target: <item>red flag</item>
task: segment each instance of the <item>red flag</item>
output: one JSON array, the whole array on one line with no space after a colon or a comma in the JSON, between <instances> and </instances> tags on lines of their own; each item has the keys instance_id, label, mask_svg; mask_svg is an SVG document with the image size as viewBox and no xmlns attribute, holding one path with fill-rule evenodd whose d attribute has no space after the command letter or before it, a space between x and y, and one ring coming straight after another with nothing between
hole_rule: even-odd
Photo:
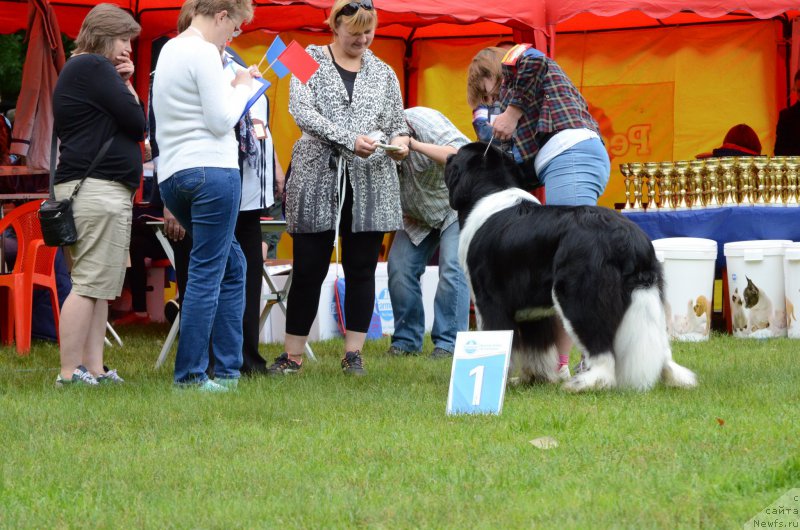
<instances>
[{"instance_id":1,"label":"red flag","mask_svg":"<svg viewBox=\"0 0 800 530\"><path fill-rule=\"evenodd\" d=\"M278 60L296 76L301 82L305 84L320 66L306 51L302 46L293 40L289 46L278 56Z\"/></svg>"}]
</instances>

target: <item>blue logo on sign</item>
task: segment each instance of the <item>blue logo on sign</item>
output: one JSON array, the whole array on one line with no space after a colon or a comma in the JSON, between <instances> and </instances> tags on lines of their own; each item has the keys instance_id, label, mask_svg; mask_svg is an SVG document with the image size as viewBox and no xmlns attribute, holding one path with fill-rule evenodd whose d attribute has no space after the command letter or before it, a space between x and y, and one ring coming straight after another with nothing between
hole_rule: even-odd
<instances>
[{"instance_id":1,"label":"blue logo on sign","mask_svg":"<svg viewBox=\"0 0 800 530\"><path fill-rule=\"evenodd\" d=\"M393 314L391 302L389 294L388 287L381 290L376 298L376 305L380 316L382 320L387 321L393 321Z\"/></svg>"},{"instance_id":2,"label":"blue logo on sign","mask_svg":"<svg viewBox=\"0 0 800 530\"><path fill-rule=\"evenodd\" d=\"M471 354L475 353L477 350L477 345L476 341L472 340L470 340L466 342L464 349L466 353Z\"/></svg>"}]
</instances>

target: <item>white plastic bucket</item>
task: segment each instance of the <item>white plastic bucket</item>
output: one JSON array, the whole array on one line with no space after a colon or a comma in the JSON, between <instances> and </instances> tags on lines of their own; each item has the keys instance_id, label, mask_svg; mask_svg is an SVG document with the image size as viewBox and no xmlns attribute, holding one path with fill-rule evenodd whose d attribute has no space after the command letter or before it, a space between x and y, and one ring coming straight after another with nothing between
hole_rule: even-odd
<instances>
[{"instance_id":1,"label":"white plastic bucket","mask_svg":"<svg viewBox=\"0 0 800 530\"><path fill-rule=\"evenodd\" d=\"M718 252L716 241L701 238L677 237L660 239L652 241L658 259L663 265L664 270L667 326L670 337L682 341L700 341L708 339L713 308L714 267Z\"/></svg>"},{"instance_id":2,"label":"white plastic bucket","mask_svg":"<svg viewBox=\"0 0 800 530\"><path fill-rule=\"evenodd\" d=\"M784 265L785 301L787 324L788 338L800 338L800 323L798 323L797 316L800 312L800 243L792 243L785 246Z\"/></svg>"},{"instance_id":3,"label":"white plastic bucket","mask_svg":"<svg viewBox=\"0 0 800 530\"><path fill-rule=\"evenodd\" d=\"M731 312L732 332L736 337L758 338L787 337L784 284L784 260L785 246L792 242L784 240L760 240L725 243L724 249L727 265L728 289Z\"/></svg>"}]
</instances>

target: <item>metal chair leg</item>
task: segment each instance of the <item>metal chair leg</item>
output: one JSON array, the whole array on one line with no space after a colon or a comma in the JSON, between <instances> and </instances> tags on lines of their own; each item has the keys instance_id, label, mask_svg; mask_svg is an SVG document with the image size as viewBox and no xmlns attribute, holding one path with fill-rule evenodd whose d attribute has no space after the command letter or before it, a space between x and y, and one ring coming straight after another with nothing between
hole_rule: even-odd
<instances>
[{"instance_id":1,"label":"metal chair leg","mask_svg":"<svg viewBox=\"0 0 800 530\"><path fill-rule=\"evenodd\" d=\"M120 337L109 322L107 322L106 325L107 331L109 332L119 345L120 347L124 346L124 345ZM106 339L108 345L112 345L109 343L111 342Z\"/></svg>"}]
</instances>

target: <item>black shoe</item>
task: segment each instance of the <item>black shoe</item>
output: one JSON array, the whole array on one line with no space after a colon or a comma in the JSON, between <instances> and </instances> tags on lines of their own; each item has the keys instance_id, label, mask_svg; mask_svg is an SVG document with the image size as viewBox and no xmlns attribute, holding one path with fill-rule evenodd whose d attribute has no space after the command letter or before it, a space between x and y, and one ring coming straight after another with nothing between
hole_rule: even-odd
<instances>
[{"instance_id":1,"label":"black shoe","mask_svg":"<svg viewBox=\"0 0 800 530\"><path fill-rule=\"evenodd\" d=\"M342 359L341 364L342 369L345 374L358 375L365 375L366 373L362 363L362 358L359 351L347 352L344 358Z\"/></svg>"},{"instance_id":2,"label":"black shoe","mask_svg":"<svg viewBox=\"0 0 800 530\"><path fill-rule=\"evenodd\" d=\"M283 375L296 373L300 371L302 367L300 364L290 359L285 352L273 360L275 362L266 369L268 375Z\"/></svg>"},{"instance_id":3,"label":"black shoe","mask_svg":"<svg viewBox=\"0 0 800 530\"><path fill-rule=\"evenodd\" d=\"M167 321L172 325L180 312L180 307L178 303L175 299L171 299L165 303L164 310L164 315Z\"/></svg>"},{"instance_id":4,"label":"black shoe","mask_svg":"<svg viewBox=\"0 0 800 530\"><path fill-rule=\"evenodd\" d=\"M419 352L413 352L407 351L392 345L386 352L386 355L398 357L409 356L414 356L419 355Z\"/></svg>"},{"instance_id":5,"label":"black shoe","mask_svg":"<svg viewBox=\"0 0 800 530\"><path fill-rule=\"evenodd\" d=\"M433 349L430 355L431 359L438 359L453 358L453 352L446 350L442 348L437 347Z\"/></svg>"}]
</instances>

